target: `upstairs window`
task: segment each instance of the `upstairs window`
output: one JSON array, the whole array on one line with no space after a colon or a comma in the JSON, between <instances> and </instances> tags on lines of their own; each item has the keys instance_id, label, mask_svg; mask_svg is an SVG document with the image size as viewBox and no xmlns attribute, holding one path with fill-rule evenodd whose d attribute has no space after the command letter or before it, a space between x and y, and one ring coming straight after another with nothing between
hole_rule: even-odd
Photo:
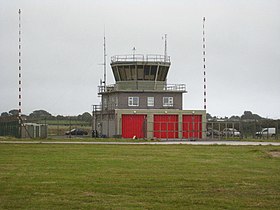
<instances>
[{"instance_id":1,"label":"upstairs window","mask_svg":"<svg viewBox=\"0 0 280 210\"><path fill-rule=\"evenodd\" d=\"M139 106L139 97L128 97L128 106Z\"/></svg>"},{"instance_id":2,"label":"upstairs window","mask_svg":"<svg viewBox=\"0 0 280 210\"><path fill-rule=\"evenodd\" d=\"M154 97L147 97L147 106L149 107L153 107L154 105Z\"/></svg>"},{"instance_id":3,"label":"upstairs window","mask_svg":"<svg viewBox=\"0 0 280 210\"><path fill-rule=\"evenodd\" d=\"M163 106L168 107L172 107L173 105L173 97L163 97Z\"/></svg>"}]
</instances>

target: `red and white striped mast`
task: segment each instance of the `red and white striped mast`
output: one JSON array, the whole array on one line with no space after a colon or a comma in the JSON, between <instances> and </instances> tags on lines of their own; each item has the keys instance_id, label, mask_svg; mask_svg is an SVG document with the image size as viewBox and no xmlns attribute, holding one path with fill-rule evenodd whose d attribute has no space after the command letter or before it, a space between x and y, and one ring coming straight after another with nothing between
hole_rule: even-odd
<instances>
[{"instance_id":1,"label":"red and white striped mast","mask_svg":"<svg viewBox=\"0 0 280 210\"><path fill-rule=\"evenodd\" d=\"M206 110L207 106L207 91L206 76L206 46L205 31L205 17L203 17L203 73L204 79L203 77L204 83L204 94L203 98L204 104L204 110Z\"/></svg>"},{"instance_id":2,"label":"red and white striped mast","mask_svg":"<svg viewBox=\"0 0 280 210\"><path fill-rule=\"evenodd\" d=\"M18 64L19 64L18 67L19 74L18 75L18 92L19 90L18 95L19 93L18 98L18 111L19 117L21 116L22 112L22 75L21 58L21 11L20 8L18 12L19 14L19 37L18 42L19 52L18 57L19 55Z\"/></svg>"}]
</instances>

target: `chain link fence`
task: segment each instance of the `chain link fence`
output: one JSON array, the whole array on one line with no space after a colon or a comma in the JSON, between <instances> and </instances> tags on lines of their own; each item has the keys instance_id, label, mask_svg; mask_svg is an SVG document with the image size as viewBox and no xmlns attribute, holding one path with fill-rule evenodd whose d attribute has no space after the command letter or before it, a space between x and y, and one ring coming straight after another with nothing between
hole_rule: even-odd
<instances>
[{"instance_id":1,"label":"chain link fence","mask_svg":"<svg viewBox=\"0 0 280 210\"><path fill-rule=\"evenodd\" d=\"M77 118L73 117L69 117L67 118L62 119L58 119L38 118L28 119L28 123L35 123L45 125L48 127L48 137L50 138L63 137L70 137L69 132L74 130L75 129L80 131L84 131L83 136L87 137L91 136L92 127L92 123L90 122L86 122L82 120L78 120ZM72 132L72 134L76 135L78 133Z\"/></svg>"},{"instance_id":2,"label":"chain link fence","mask_svg":"<svg viewBox=\"0 0 280 210\"><path fill-rule=\"evenodd\" d=\"M183 139L190 140L194 139L196 140L201 139L212 140L210 139L219 140L237 140L241 139L244 140L257 139L262 141L265 140L280 140L279 130L280 124L280 120L262 120L260 121L254 120L248 121L209 121L204 124L200 122L191 121L187 123L173 122L144 122L143 126L138 126L140 130L134 135L140 138L147 138L147 136L151 136L155 139ZM36 123L48 126L48 134L47 136L51 138L60 137L68 137L67 132L76 129L85 131L83 137L92 137L92 133L93 127L92 122L87 122L70 117L69 118L60 120L61 119L51 119L43 118L29 119L27 123ZM20 126L17 118L4 118L2 117L0 121L0 136L9 136L20 137ZM96 137L107 137L106 132L114 135L120 137L122 136L120 132L116 130L116 126L114 124L114 119L112 119L112 125L105 127L103 133L101 131L95 134ZM135 127L136 131L138 129L136 125Z\"/></svg>"},{"instance_id":3,"label":"chain link fence","mask_svg":"<svg viewBox=\"0 0 280 210\"><path fill-rule=\"evenodd\" d=\"M264 120L260 121L254 120L250 120L252 121L224 121L218 122L220 121L207 122L207 126L206 127L207 129L206 134L207 138L212 139L245 139L243 140L250 139L274 139L278 140L280 136L279 135L279 129L280 121L278 120Z\"/></svg>"},{"instance_id":4,"label":"chain link fence","mask_svg":"<svg viewBox=\"0 0 280 210\"><path fill-rule=\"evenodd\" d=\"M15 116L11 116L7 117L0 117L0 136L7 136L19 138L21 134L19 119Z\"/></svg>"}]
</instances>

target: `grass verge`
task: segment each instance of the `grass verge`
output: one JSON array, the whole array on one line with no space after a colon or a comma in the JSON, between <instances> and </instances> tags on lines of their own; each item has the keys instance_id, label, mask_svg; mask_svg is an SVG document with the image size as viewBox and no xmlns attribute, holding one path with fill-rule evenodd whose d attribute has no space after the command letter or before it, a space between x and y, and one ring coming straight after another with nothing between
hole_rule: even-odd
<instances>
[{"instance_id":1,"label":"grass verge","mask_svg":"<svg viewBox=\"0 0 280 210\"><path fill-rule=\"evenodd\" d=\"M0 144L0 209L279 209L280 203L280 158L276 154L280 154L280 147L273 146L248 146L244 147L230 146L157 145L46 145L38 144L34 145Z\"/></svg>"}]
</instances>

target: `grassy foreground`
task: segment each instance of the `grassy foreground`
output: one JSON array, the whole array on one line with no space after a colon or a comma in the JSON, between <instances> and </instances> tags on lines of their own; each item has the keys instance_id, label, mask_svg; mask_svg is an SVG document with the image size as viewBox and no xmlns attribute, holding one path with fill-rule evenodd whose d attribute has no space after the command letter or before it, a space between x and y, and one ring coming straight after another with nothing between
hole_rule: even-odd
<instances>
[{"instance_id":1,"label":"grassy foreground","mask_svg":"<svg viewBox=\"0 0 280 210\"><path fill-rule=\"evenodd\" d=\"M280 147L272 146L248 146L244 147L232 146L202 146L180 145L53 145L31 144L27 145L9 144L0 144L0 209L279 209L280 203Z\"/></svg>"}]
</instances>

